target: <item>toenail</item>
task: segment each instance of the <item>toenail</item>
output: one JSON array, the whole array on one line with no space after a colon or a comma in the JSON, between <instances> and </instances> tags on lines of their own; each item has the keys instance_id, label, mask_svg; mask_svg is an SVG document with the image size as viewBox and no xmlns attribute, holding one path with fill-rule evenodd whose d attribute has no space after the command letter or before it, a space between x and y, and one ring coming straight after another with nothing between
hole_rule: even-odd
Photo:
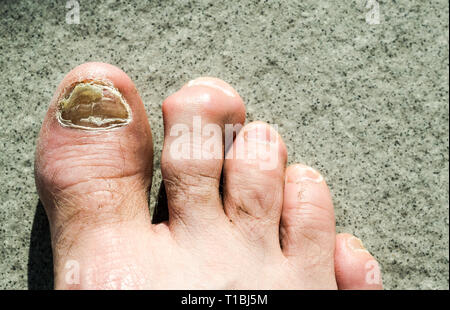
<instances>
[{"instance_id":1,"label":"toenail","mask_svg":"<svg viewBox=\"0 0 450 310\"><path fill-rule=\"evenodd\" d=\"M221 91L226 95L230 97L236 97L235 93L232 89L228 89L231 87L225 87L219 83L214 79L208 78L198 78L193 80L192 80L187 83L186 87L200 86L204 86L216 89Z\"/></svg>"},{"instance_id":2,"label":"toenail","mask_svg":"<svg viewBox=\"0 0 450 310\"><path fill-rule=\"evenodd\" d=\"M270 143L276 142L276 136L272 131L270 127L265 125L255 125L245 129L244 135L244 139L247 141L252 141L265 143L269 142Z\"/></svg>"},{"instance_id":3,"label":"toenail","mask_svg":"<svg viewBox=\"0 0 450 310\"><path fill-rule=\"evenodd\" d=\"M75 84L65 97L59 101L58 105L57 118L60 124L64 126L88 130L108 129L127 125L131 120L131 110L122 95L110 82L104 81L86 81Z\"/></svg>"},{"instance_id":4,"label":"toenail","mask_svg":"<svg viewBox=\"0 0 450 310\"><path fill-rule=\"evenodd\" d=\"M287 175L287 182L290 183L312 182L316 183L320 183L324 180L322 175L314 169L310 167L301 165L296 165L293 170L293 172Z\"/></svg>"},{"instance_id":5,"label":"toenail","mask_svg":"<svg viewBox=\"0 0 450 310\"><path fill-rule=\"evenodd\" d=\"M356 251L361 251L368 252L364 246L362 242L359 238L352 236L352 237L347 239L347 244L351 250Z\"/></svg>"}]
</instances>

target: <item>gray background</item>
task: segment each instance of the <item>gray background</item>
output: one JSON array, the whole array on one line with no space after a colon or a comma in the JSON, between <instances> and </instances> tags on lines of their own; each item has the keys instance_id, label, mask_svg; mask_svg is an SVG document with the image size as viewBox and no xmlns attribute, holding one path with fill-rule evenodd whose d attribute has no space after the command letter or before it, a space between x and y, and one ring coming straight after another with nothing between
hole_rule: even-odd
<instances>
[{"instance_id":1,"label":"gray background","mask_svg":"<svg viewBox=\"0 0 450 310\"><path fill-rule=\"evenodd\" d=\"M288 146L290 163L303 162L322 171L331 187L335 202L338 232L352 232L363 239L367 247L379 261L383 269L385 287L391 289L449 289L449 190L448 161L449 157L448 0L422 1L417 0L379 1L381 17L380 25L368 25L365 20L365 0L341 1L187 1L94 1L80 0L81 20L79 25L66 24L66 1L1 1L0 48L0 167L0 289L46 288L51 286L51 261L48 237L48 226L34 187L33 168L34 149L39 128L54 90L65 74L77 65L87 61L104 61L119 66L134 80L146 106L155 139L155 169L152 205L160 181L159 162L163 134L161 112L161 101L190 79L204 75L217 76L231 83L246 101L248 120L262 120L277 125Z\"/></svg>"}]
</instances>

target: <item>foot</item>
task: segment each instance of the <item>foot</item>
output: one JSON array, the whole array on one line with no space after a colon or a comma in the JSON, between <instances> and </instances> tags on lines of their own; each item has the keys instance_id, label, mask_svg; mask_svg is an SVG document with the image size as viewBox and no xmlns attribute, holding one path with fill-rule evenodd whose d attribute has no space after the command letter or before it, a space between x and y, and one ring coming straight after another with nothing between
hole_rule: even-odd
<instances>
[{"instance_id":1,"label":"foot","mask_svg":"<svg viewBox=\"0 0 450 310\"><path fill-rule=\"evenodd\" d=\"M37 188L50 222L54 262L55 286L59 289L306 289L378 289L382 287L377 263L356 237L346 234L336 235L333 207L330 193L323 177L315 169L299 164L286 167L287 150L275 129L264 123L256 122L244 126L245 108L242 99L232 87L219 79L201 78L190 82L164 101L162 108L164 120L165 136L161 165L167 199L169 220L153 225L148 209L148 193L151 185L153 152L152 138L144 107L136 89L129 77L118 68L103 63L88 63L75 68L62 81L56 92L42 126L36 153L35 170Z\"/></svg>"}]
</instances>

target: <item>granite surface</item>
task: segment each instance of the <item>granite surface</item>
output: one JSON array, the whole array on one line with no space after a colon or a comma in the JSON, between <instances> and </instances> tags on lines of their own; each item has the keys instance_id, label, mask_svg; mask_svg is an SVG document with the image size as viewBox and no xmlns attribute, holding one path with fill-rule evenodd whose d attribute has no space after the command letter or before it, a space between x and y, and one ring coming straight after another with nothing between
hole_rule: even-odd
<instances>
[{"instance_id":1,"label":"granite surface","mask_svg":"<svg viewBox=\"0 0 450 310\"><path fill-rule=\"evenodd\" d=\"M78 64L89 61L104 61L119 66L134 80L146 106L155 139L155 163L154 186L160 183L159 161L163 132L161 110L162 100L190 79L204 75L217 76L231 83L246 101L248 120L261 120L277 125L288 146L290 163L303 162L322 171L331 187L335 202L338 231L355 233L380 262L384 275L385 287L389 289L449 289L449 126L449 59L448 22L449 4L447 0L417 0L379 1L380 24L369 24L366 19L365 0L333 1L80 1L80 24L66 24L66 1L0 1L0 146L0 289L48 288L52 286L51 256L47 222L35 190L33 172L34 149L39 128L54 90L65 74ZM158 185L152 191L153 206Z\"/></svg>"}]
</instances>

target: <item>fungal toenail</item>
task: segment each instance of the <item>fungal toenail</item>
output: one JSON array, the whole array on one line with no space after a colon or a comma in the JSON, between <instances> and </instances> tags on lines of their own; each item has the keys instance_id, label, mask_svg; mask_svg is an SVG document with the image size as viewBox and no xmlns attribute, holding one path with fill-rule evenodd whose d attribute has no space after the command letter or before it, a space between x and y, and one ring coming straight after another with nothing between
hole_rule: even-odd
<instances>
[{"instance_id":1,"label":"fungal toenail","mask_svg":"<svg viewBox=\"0 0 450 310\"><path fill-rule=\"evenodd\" d=\"M301 165L296 165L295 168L295 172L291 174L293 175L288 175L288 182L293 183L310 182L317 183L321 183L323 180L323 176L318 172L314 169L310 167Z\"/></svg>"},{"instance_id":2,"label":"fungal toenail","mask_svg":"<svg viewBox=\"0 0 450 310\"><path fill-rule=\"evenodd\" d=\"M125 125L129 123L131 119L131 111L129 106L126 102L122 95L110 82L102 81L87 81L78 83L70 90L66 96L59 101L58 105L57 118L60 123L64 126L89 130L98 129L108 129Z\"/></svg>"}]
</instances>

